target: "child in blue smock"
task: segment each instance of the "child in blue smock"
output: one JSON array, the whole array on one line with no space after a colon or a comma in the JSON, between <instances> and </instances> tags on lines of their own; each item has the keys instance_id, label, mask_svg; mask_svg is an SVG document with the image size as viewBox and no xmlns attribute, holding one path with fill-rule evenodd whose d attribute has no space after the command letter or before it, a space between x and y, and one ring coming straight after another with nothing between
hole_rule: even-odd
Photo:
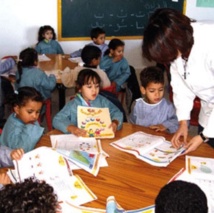
<instances>
[{"instance_id":1,"label":"child in blue smock","mask_svg":"<svg viewBox=\"0 0 214 213\"><path fill-rule=\"evenodd\" d=\"M39 92L35 89L31 87L21 87L10 97L9 102L12 106L14 112L8 118L5 124L2 132L0 144L4 145L12 149L21 148L26 152L31 151L39 140L43 133L44 128L40 126L37 120L38 119L43 102L43 98Z\"/></svg>"},{"instance_id":2,"label":"child in blue smock","mask_svg":"<svg viewBox=\"0 0 214 213\"><path fill-rule=\"evenodd\" d=\"M145 98L139 98L133 103L129 119L131 123L139 125L148 127L157 131L166 131L171 133L175 133L178 128L178 120L176 114L175 109L172 103L168 101L164 98L164 76L163 71L158 67L152 66L146 68L141 71L140 76L141 85L140 88L142 94Z\"/></svg>"},{"instance_id":3,"label":"child in blue smock","mask_svg":"<svg viewBox=\"0 0 214 213\"><path fill-rule=\"evenodd\" d=\"M124 49L125 43L119 39L115 38L110 41L108 46L109 48L106 53L106 54L101 60L100 64L100 68L104 70L109 78L111 82L112 86L115 86L117 92L121 90L122 89L124 85L123 85L127 80L130 75L131 74L130 69L128 62L124 57L123 55L124 53Z\"/></svg>"},{"instance_id":4,"label":"child in blue smock","mask_svg":"<svg viewBox=\"0 0 214 213\"><path fill-rule=\"evenodd\" d=\"M38 43L37 43L35 48L39 55L40 54L64 54L64 52L62 48L58 42L56 40L56 34L54 30L51 26L47 25L43 26L41 26L39 30L38 37Z\"/></svg>"},{"instance_id":5,"label":"child in blue smock","mask_svg":"<svg viewBox=\"0 0 214 213\"><path fill-rule=\"evenodd\" d=\"M123 117L122 113L114 104L104 97L99 94L101 80L98 74L94 71L90 69L84 69L79 72L76 83L78 92L75 98L68 102L61 111L58 112L53 119L53 126L57 129L65 133L71 133L77 136L86 136L86 131L77 127L77 108L80 104L80 106L87 106L103 108L109 108L111 120L112 122L111 126L112 126L114 132L122 127Z\"/></svg>"},{"instance_id":6,"label":"child in blue smock","mask_svg":"<svg viewBox=\"0 0 214 213\"><path fill-rule=\"evenodd\" d=\"M33 49L31 48L27 48L20 53L19 58L18 65L17 63L18 71L16 77L16 87L19 88L25 86L33 87L42 94L42 95L44 99L45 100L51 97L51 94L54 89L56 85L56 77L53 75L47 76L44 71L43 71L37 67L38 61L38 56L37 52Z\"/></svg>"}]
</instances>

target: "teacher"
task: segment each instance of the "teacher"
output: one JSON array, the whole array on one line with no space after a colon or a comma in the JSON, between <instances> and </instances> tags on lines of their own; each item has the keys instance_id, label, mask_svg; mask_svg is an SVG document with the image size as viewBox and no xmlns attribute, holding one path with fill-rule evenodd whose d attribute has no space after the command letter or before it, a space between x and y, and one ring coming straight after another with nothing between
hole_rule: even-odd
<instances>
[{"instance_id":1,"label":"teacher","mask_svg":"<svg viewBox=\"0 0 214 213\"><path fill-rule=\"evenodd\" d=\"M150 18L147 26L144 31L143 54L148 60L152 60L162 64L170 64L171 84L173 91L173 98L176 109L177 116L179 120L179 128L172 138L171 141L175 148L185 145L186 150L184 154L186 154L196 149L204 142L206 142L214 148L214 22L197 22L192 20L178 11L173 9L165 8L156 10ZM194 136L187 144L188 128L188 122L190 119L190 113L192 109L194 100L197 95L201 102L201 109L199 115L199 120L198 135Z\"/></svg>"}]
</instances>

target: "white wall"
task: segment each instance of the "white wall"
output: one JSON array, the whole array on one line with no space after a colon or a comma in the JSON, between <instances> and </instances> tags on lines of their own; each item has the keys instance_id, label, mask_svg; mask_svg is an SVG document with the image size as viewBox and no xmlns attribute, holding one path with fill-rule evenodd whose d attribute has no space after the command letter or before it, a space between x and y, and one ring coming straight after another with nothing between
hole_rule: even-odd
<instances>
[{"instance_id":1,"label":"white wall","mask_svg":"<svg viewBox=\"0 0 214 213\"><path fill-rule=\"evenodd\" d=\"M37 35L39 27L43 25L51 25L57 33L57 0L1 0L0 13L0 27L1 31L0 36L0 58L6 55L19 55L20 51L27 47L33 46L37 41ZM136 69L141 69L148 64L147 60L143 59L141 50L142 40L138 39L139 40L124 40L126 45L125 48L125 56L129 62L129 64L133 65ZM190 14L192 18L208 19L207 18L214 20L214 8L210 9L206 8L195 8L196 0L187 0L187 15ZM65 41L60 43L65 53L69 53L83 46L90 41Z\"/></svg>"}]
</instances>

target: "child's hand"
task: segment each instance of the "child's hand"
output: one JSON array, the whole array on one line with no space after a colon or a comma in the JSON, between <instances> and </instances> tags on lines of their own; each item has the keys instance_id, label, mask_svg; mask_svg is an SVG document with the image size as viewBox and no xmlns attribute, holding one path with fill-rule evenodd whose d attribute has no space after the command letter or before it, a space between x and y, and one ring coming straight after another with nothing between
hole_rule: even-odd
<instances>
[{"instance_id":1,"label":"child's hand","mask_svg":"<svg viewBox=\"0 0 214 213\"><path fill-rule=\"evenodd\" d=\"M166 131L167 128L163 125L161 124L157 124L159 125L153 125L148 127L152 129L153 129L157 132L161 132Z\"/></svg>"},{"instance_id":2,"label":"child's hand","mask_svg":"<svg viewBox=\"0 0 214 213\"><path fill-rule=\"evenodd\" d=\"M79 128L73 125L69 125L67 128L68 131L73 134L79 137L82 136L82 137L86 137L87 131Z\"/></svg>"},{"instance_id":3,"label":"child's hand","mask_svg":"<svg viewBox=\"0 0 214 213\"><path fill-rule=\"evenodd\" d=\"M117 86L116 82L111 82L111 86L115 88L115 92L116 90L116 86Z\"/></svg>"},{"instance_id":4,"label":"child's hand","mask_svg":"<svg viewBox=\"0 0 214 213\"><path fill-rule=\"evenodd\" d=\"M24 150L20 148L21 149L16 149L12 150L10 155L12 160L20 160L22 157L24 153Z\"/></svg>"},{"instance_id":5,"label":"child's hand","mask_svg":"<svg viewBox=\"0 0 214 213\"><path fill-rule=\"evenodd\" d=\"M11 182L9 176L5 173L0 173L0 184L7 185L5 184L10 184Z\"/></svg>"},{"instance_id":6,"label":"child's hand","mask_svg":"<svg viewBox=\"0 0 214 213\"><path fill-rule=\"evenodd\" d=\"M115 134L119 123L117 120L113 120L110 126L108 127L111 128L111 126L113 131Z\"/></svg>"}]
</instances>

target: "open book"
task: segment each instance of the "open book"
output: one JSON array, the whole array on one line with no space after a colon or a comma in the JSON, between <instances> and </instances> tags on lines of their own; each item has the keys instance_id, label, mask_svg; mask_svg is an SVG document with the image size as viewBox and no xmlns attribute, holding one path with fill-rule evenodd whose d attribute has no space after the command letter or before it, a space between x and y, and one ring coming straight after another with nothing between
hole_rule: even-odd
<instances>
[{"instance_id":1,"label":"open book","mask_svg":"<svg viewBox=\"0 0 214 213\"><path fill-rule=\"evenodd\" d=\"M64 157L55 151L48 147L40 147L25 154L24 155L21 160L15 160L13 161L15 168L14 170L9 170L8 174L10 178L14 183L22 181L27 178L31 177L35 177L39 180L44 180L54 188L54 190L58 197L59 201L64 201L71 204L76 205L80 205L94 200L98 198L94 194L84 183L79 176L75 175L71 176L69 170L68 166L67 161Z\"/></svg>"},{"instance_id":2,"label":"open book","mask_svg":"<svg viewBox=\"0 0 214 213\"><path fill-rule=\"evenodd\" d=\"M103 151L101 146L101 142L95 138L88 138L78 137L74 135L70 134L64 134L60 135L50 135L52 147L58 152L64 156L67 159L78 166L79 167L96 176L98 174L100 166L107 166L106 157L108 157L108 154Z\"/></svg>"},{"instance_id":3,"label":"open book","mask_svg":"<svg viewBox=\"0 0 214 213\"><path fill-rule=\"evenodd\" d=\"M183 147L179 149L174 148L170 142L166 141L164 137L158 136L153 135L138 131L119 140L111 143L111 145L120 150L126 152L130 153L134 155L139 159L144 161L152 165L161 167L165 167L184 151Z\"/></svg>"},{"instance_id":4,"label":"open book","mask_svg":"<svg viewBox=\"0 0 214 213\"><path fill-rule=\"evenodd\" d=\"M78 106L78 127L87 131L87 135L88 137L103 138L114 138L114 133L111 127L110 129L109 127L111 124L111 120L109 110L108 108L98 108L92 107Z\"/></svg>"}]
</instances>

